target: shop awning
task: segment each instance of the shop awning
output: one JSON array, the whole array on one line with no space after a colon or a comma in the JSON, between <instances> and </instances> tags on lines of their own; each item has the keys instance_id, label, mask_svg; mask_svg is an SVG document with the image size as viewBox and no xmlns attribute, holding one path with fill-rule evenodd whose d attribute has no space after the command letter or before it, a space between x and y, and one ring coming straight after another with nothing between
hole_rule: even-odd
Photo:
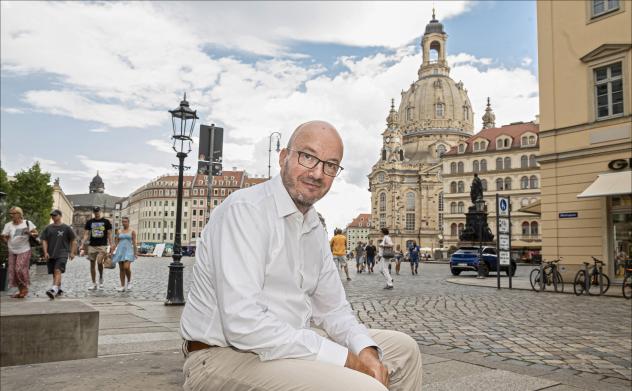
<instances>
[{"instance_id":1,"label":"shop awning","mask_svg":"<svg viewBox=\"0 0 632 391\"><path fill-rule=\"evenodd\" d=\"M580 194L576 197L581 198L617 195L628 194L632 193L632 171L627 170L619 172L600 174L594 182Z\"/></svg>"},{"instance_id":2,"label":"shop awning","mask_svg":"<svg viewBox=\"0 0 632 391\"><path fill-rule=\"evenodd\" d=\"M528 213L537 215L541 215L541 204L540 200L537 201L529 205L522 207L517 212Z\"/></svg>"}]
</instances>

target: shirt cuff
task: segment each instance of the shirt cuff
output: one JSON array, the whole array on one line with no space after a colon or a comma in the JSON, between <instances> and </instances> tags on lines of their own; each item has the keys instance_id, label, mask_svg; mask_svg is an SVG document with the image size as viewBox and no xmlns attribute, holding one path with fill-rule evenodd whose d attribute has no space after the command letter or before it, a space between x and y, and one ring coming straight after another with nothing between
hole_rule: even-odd
<instances>
[{"instance_id":1,"label":"shirt cuff","mask_svg":"<svg viewBox=\"0 0 632 391\"><path fill-rule=\"evenodd\" d=\"M319 351L317 355L316 360L317 361L328 363L339 366L343 366L345 365L348 353L348 349L326 338L322 338L322 343Z\"/></svg>"},{"instance_id":2,"label":"shirt cuff","mask_svg":"<svg viewBox=\"0 0 632 391\"><path fill-rule=\"evenodd\" d=\"M364 348L369 347L374 347L377 349L380 362L383 358L383 354L382 350L368 335L364 334L355 334L351 339L349 345L350 350L356 355L360 353Z\"/></svg>"}]
</instances>

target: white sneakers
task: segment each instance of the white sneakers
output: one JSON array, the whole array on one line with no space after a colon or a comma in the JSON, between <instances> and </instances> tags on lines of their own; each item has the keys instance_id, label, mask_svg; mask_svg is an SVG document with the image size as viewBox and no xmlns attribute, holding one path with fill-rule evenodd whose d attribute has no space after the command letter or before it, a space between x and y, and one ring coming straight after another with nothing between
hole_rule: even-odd
<instances>
[{"instance_id":1,"label":"white sneakers","mask_svg":"<svg viewBox=\"0 0 632 391\"><path fill-rule=\"evenodd\" d=\"M97 284L93 284L89 289L88 287L88 290L93 291L97 290L98 288Z\"/></svg>"},{"instance_id":2,"label":"white sneakers","mask_svg":"<svg viewBox=\"0 0 632 391\"><path fill-rule=\"evenodd\" d=\"M132 283L130 282L129 281L126 288L129 292L129 290L132 290Z\"/></svg>"},{"instance_id":3,"label":"white sneakers","mask_svg":"<svg viewBox=\"0 0 632 391\"><path fill-rule=\"evenodd\" d=\"M126 288L122 286L120 287L119 287L115 290L118 292L123 292L127 289Z\"/></svg>"},{"instance_id":4,"label":"white sneakers","mask_svg":"<svg viewBox=\"0 0 632 391\"><path fill-rule=\"evenodd\" d=\"M132 289L132 284L131 282L127 282L129 283L125 286L122 286L116 289L118 293L119 292L123 292L128 291Z\"/></svg>"}]
</instances>

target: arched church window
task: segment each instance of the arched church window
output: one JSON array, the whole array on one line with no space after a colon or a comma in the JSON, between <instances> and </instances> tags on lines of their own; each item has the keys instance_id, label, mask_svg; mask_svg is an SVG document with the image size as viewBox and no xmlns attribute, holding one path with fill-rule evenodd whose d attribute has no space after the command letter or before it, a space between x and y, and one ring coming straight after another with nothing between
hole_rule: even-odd
<instances>
[{"instance_id":1,"label":"arched church window","mask_svg":"<svg viewBox=\"0 0 632 391\"><path fill-rule=\"evenodd\" d=\"M408 121L412 121L413 119L413 107L408 106L406 112L406 117Z\"/></svg>"},{"instance_id":2,"label":"arched church window","mask_svg":"<svg viewBox=\"0 0 632 391\"><path fill-rule=\"evenodd\" d=\"M466 106L464 106L463 111L464 120L469 120L469 108Z\"/></svg>"},{"instance_id":3,"label":"arched church window","mask_svg":"<svg viewBox=\"0 0 632 391\"><path fill-rule=\"evenodd\" d=\"M386 210L386 194L385 192L381 192L379 196L379 211L381 212L385 212Z\"/></svg>"},{"instance_id":4,"label":"arched church window","mask_svg":"<svg viewBox=\"0 0 632 391\"><path fill-rule=\"evenodd\" d=\"M435 113L437 118L442 118L444 117L444 113L445 105L442 103L437 103L435 107L436 111L436 113Z\"/></svg>"},{"instance_id":5,"label":"arched church window","mask_svg":"<svg viewBox=\"0 0 632 391\"><path fill-rule=\"evenodd\" d=\"M399 160L402 161L404 160L404 152L401 148L399 151Z\"/></svg>"},{"instance_id":6,"label":"arched church window","mask_svg":"<svg viewBox=\"0 0 632 391\"><path fill-rule=\"evenodd\" d=\"M445 153L447 149L446 149L445 145L441 144L440 143L437 147L436 152L438 157L442 157Z\"/></svg>"},{"instance_id":7,"label":"arched church window","mask_svg":"<svg viewBox=\"0 0 632 391\"><path fill-rule=\"evenodd\" d=\"M385 176L383 172L380 172L378 175L378 181L379 183L383 183L384 182Z\"/></svg>"},{"instance_id":8,"label":"arched church window","mask_svg":"<svg viewBox=\"0 0 632 391\"><path fill-rule=\"evenodd\" d=\"M381 157L384 162L386 159L386 150L384 147L382 150L382 155Z\"/></svg>"},{"instance_id":9,"label":"arched church window","mask_svg":"<svg viewBox=\"0 0 632 391\"><path fill-rule=\"evenodd\" d=\"M406 194L406 211L415 211L415 194L412 192L410 192Z\"/></svg>"}]
</instances>

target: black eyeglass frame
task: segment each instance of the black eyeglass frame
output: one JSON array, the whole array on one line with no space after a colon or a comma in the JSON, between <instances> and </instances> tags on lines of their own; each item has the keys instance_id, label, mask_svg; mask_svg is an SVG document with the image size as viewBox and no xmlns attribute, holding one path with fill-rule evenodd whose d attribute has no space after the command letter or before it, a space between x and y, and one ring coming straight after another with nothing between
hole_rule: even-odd
<instances>
[{"instance_id":1,"label":"black eyeglass frame","mask_svg":"<svg viewBox=\"0 0 632 391\"><path fill-rule=\"evenodd\" d=\"M287 148L288 151L292 151L298 154L297 160L300 165L306 168L311 169L315 168L317 166L322 163L322 168L323 174L331 177L335 177L339 175L344 169L341 165L331 162L322 160L315 156L309 153L289 148ZM301 162L301 155L306 155L318 161L311 167ZM338 168L335 175L328 174L325 170L325 164L334 165Z\"/></svg>"}]
</instances>

